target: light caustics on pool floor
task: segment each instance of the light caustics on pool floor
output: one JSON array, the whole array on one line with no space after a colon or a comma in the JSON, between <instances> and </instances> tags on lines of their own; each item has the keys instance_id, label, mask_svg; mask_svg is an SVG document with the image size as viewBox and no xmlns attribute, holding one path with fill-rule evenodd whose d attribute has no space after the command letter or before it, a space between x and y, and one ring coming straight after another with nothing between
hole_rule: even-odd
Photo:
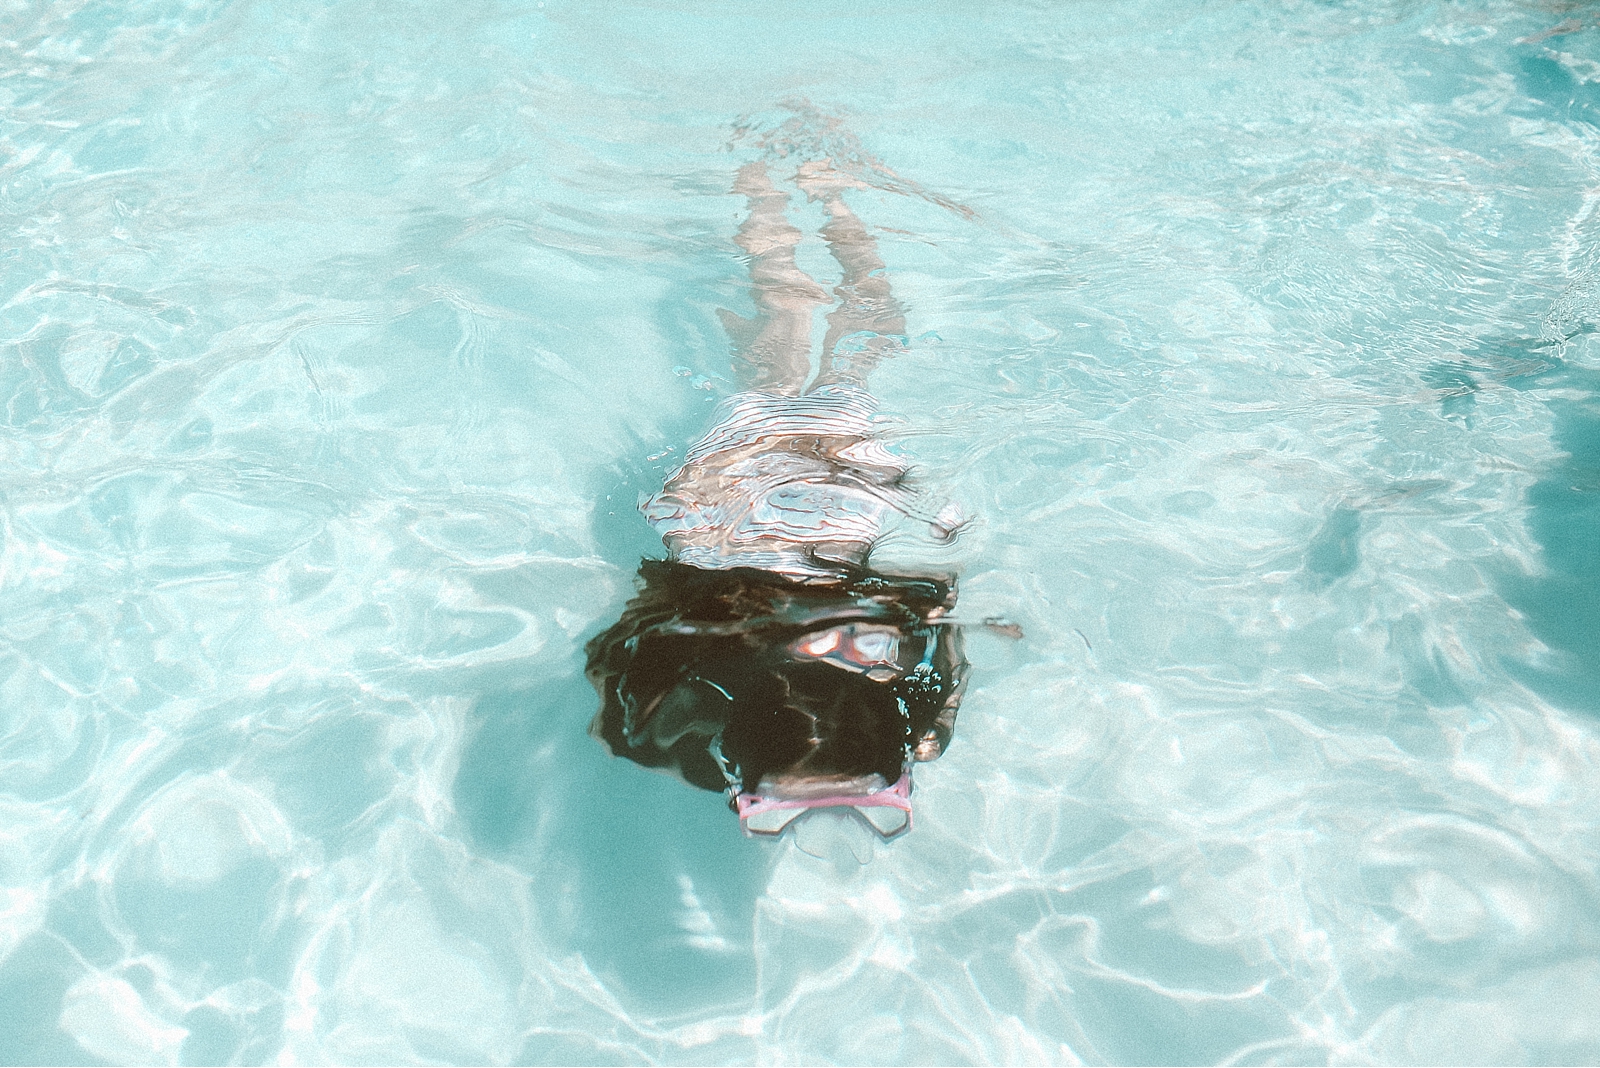
<instances>
[{"instance_id":1,"label":"light caustics on pool floor","mask_svg":"<svg viewBox=\"0 0 1600 1068\"><path fill-rule=\"evenodd\" d=\"M0 1062L513 1062L1590 1062L1600 1056L1596 811L1600 811L1600 450L1596 186L1600 123L1600 19L1560 3L795 5L507 3L477 7L339 3L42 3L8 9L0 53L0 471ZM977 519L934 563L961 571L963 615L1015 621L1021 639L974 630L972 686L950 752L918 773L916 831L898 842L814 850L745 841L720 799L606 757L584 732L595 701L581 675L581 644L614 617L653 538L636 513L729 386L718 307L749 312L732 173L789 119L797 153L868 151L912 184L849 194L879 243L916 343L876 377L898 451ZM820 207L794 198L800 265L831 286ZM880 547L885 565L929 551L900 536Z\"/></svg>"}]
</instances>

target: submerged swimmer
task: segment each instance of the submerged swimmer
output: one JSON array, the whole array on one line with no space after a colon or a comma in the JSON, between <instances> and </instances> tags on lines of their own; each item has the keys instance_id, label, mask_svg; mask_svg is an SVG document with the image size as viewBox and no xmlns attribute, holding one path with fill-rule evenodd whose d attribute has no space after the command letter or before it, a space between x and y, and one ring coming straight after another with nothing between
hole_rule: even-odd
<instances>
[{"instance_id":1,"label":"submerged swimmer","mask_svg":"<svg viewBox=\"0 0 1600 1068\"><path fill-rule=\"evenodd\" d=\"M772 186L764 164L743 167L733 190L749 198L749 215L735 240L749 256L757 317L720 313L737 350L733 365L740 391L721 402L713 427L688 450L683 464L641 509L665 542L669 559L641 563L642 586L617 623L588 643L587 674L603 701L590 729L616 756L676 772L694 786L726 793L747 834L778 835L799 816L816 809L851 809L887 839L911 828L911 765L939 757L951 737L967 667L959 629L944 618L956 599L952 580L885 575L868 568L870 550L895 512L923 520L942 541L952 537L959 522L953 508L928 517L906 484L908 468L873 435L876 402L865 386L869 371L905 345L904 313L893 297L873 238L845 203L842 190L862 185L823 162L803 164L794 181L829 214L821 235L843 271L816 376L810 359L812 315L829 295L795 265L794 248L802 235L785 218L788 195Z\"/></svg>"}]
</instances>

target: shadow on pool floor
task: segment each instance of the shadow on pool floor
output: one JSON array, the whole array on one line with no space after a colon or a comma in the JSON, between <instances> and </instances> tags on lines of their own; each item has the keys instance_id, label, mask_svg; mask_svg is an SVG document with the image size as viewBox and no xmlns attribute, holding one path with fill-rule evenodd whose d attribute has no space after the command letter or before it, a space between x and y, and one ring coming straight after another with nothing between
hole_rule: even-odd
<instances>
[{"instance_id":1,"label":"shadow on pool floor","mask_svg":"<svg viewBox=\"0 0 1600 1068\"><path fill-rule=\"evenodd\" d=\"M1515 370L1511 375L1499 374L1512 389L1557 393L1547 403L1555 418L1554 443L1566 454L1527 491L1529 531L1541 546L1543 569L1537 575L1506 574L1498 582L1505 600L1524 615L1529 631L1552 651L1538 663L1504 657L1506 670L1559 706L1600 716L1600 371L1576 367L1555 356L1553 343L1510 342L1478 354Z\"/></svg>"}]
</instances>

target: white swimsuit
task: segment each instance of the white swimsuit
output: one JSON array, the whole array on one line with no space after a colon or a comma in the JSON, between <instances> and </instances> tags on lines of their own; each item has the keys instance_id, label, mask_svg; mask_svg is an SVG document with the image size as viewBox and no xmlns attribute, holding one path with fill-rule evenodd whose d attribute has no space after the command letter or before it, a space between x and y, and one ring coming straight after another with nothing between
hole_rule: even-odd
<instances>
[{"instance_id":1,"label":"white swimsuit","mask_svg":"<svg viewBox=\"0 0 1600 1068\"><path fill-rule=\"evenodd\" d=\"M719 404L714 426L688 450L683 465L668 478L661 492L641 503L641 510L678 562L710 570L750 566L801 579L834 579L845 569L860 567L894 511L924 519L943 540L959 525L959 512L950 507L930 519L917 505L917 495L903 485L909 465L884 447L874 434L875 399L866 390L847 384L829 384L796 398L753 391L735 394Z\"/></svg>"}]
</instances>

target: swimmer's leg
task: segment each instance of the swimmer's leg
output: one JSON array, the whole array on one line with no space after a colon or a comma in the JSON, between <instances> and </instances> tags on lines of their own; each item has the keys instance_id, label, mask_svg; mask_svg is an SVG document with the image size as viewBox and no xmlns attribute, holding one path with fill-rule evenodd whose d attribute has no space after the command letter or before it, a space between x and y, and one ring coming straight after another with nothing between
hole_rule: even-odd
<instances>
[{"instance_id":1,"label":"swimmer's leg","mask_svg":"<svg viewBox=\"0 0 1600 1068\"><path fill-rule=\"evenodd\" d=\"M835 291L840 304L828 317L829 328L824 342L821 372L809 388L814 389L834 381L864 386L868 375L879 361L903 349L906 327L904 311L893 296L876 241L842 199L843 188L864 188L863 183L834 171L828 162L803 164L795 181L812 200L821 200L830 217L821 233L845 274Z\"/></svg>"},{"instance_id":2,"label":"swimmer's leg","mask_svg":"<svg viewBox=\"0 0 1600 1068\"><path fill-rule=\"evenodd\" d=\"M752 320L720 308L717 312L736 347L734 370L741 388L762 390L794 396L800 394L810 373L810 342L814 308L829 302L826 292L795 265L794 247L800 239L800 231L788 223L784 210L789 196L773 188L764 163L756 162L741 168L733 190L748 197L750 213L734 240L751 258L752 296L759 310Z\"/></svg>"}]
</instances>

